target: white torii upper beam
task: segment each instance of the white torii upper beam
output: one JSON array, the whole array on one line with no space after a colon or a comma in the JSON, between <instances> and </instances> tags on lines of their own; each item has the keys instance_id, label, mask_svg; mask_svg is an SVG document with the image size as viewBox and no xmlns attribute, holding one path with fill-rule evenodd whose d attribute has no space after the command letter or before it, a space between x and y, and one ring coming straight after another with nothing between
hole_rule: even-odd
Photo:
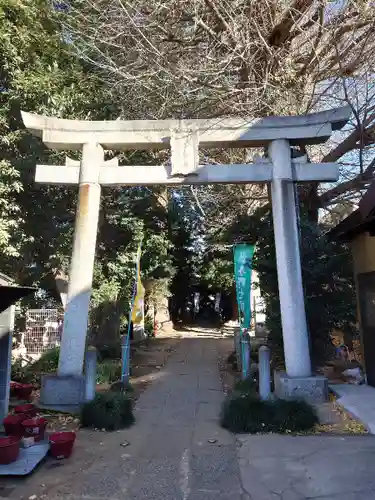
<instances>
[{"instance_id":1,"label":"white torii upper beam","mask_svg":"<svg viewBox=\"0 0 375 500\"><path fill-rule=\"evenodd\" d=\"M43 142L50 148L61 150L81 150L83 144L93 142L100 144L105 149L118 151L140 149L168 149L170 145L170 137L175 132L192 134L192 132L198 135L199 145L204 148L223 147L237 148L248 147L260 147L273 140L286 139L293 145L314 144L325 142L331 135L334 130L341 129L347 121L351 113L350 107L348 106L302 116L267 117L258 119L244 118L225 118L174 120L94 121L70 120L44 116L22 112L22 116L25 126L36 135L42 138Z\"/></svg>"}]
</instances>

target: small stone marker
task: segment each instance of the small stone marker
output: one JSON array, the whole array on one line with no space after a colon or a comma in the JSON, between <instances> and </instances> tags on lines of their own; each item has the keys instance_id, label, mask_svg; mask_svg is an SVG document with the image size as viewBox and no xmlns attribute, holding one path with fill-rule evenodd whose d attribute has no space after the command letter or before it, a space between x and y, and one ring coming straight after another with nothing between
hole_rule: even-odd
<instances>
[{"instance_id":1,"label":"small stone marker","mask_svg":"<svg viewBox=\"0 0 375 500\"><path fill-rule=\"evenodd\" d=\"M261 400L265 400L269 399L271 392L271 385L270 362L270 349L266 346L261 346L259 349L259 391Z\"/></svg>"}]
</instances>

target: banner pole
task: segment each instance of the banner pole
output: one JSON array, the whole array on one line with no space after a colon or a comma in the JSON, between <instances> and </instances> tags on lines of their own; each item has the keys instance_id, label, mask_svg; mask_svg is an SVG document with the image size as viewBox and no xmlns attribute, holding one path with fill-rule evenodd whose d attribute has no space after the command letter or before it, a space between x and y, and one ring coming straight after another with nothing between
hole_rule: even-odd
<instances>
[{"instance_id":1,"label":"banner pole","mask_svg":"<svg viewBox=\"0 0 375 500\"><path fill-rule=\"evenodd\" d=\"M122 338L121 349L122 354L122 358L121 383L128 383L130 376L130 340L132 323L132 319L133 311L135 300L137 293L138 278L140 271L140 263L143 237L139 244L137 252L135 280L133 288L129 312L127 334Z\"/></svg>"}]
</instances>

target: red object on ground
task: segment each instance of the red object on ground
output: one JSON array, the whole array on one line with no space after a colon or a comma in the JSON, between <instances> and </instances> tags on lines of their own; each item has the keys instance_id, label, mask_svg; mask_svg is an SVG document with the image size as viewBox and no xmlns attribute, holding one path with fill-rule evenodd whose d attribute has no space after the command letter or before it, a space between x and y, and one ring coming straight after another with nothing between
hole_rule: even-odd
<instances>
[{"instance_id":1,"label":"red object on ground","mask_svg":"<svg viewBox=\"0 0 375 500\"><path fill-rule=\"evenodd\" d=\"M13 462L17 460L19 454L20 446L20 438L16 436L9 436L5 437L0 437L0 464L5 465Z\"/></svg>"},{"instance_id":2,"label":"red object on ground","mask_svg":"<svg viewBox=\"0 0 375 500\"><path fill-rule=\"evenodd\" d=\"M7 435L12 436L22 437L23 433L23 431L22 422L28 418L29 418L28 415L22 414L20 413L16 415L8 415L8 416L4 418L3 423L5 431Z\"/></svg>"},{"instance_id":3,"label":"red object on ground","mask_svg":"<svg viewBox=\"0 0 375 500\"><path fill-rule=\"evenodd\" d=\"M50 448L50 452L51 456L57 459L62 459L67 458L71 455L76 436L75 432L71 431L72 432L58 432L54 433L49 436Z\"/></svg>"},{"instance_id":4,"label":"red object on ground","mask_svg":"<svg viewBox=\"0 0 375 500\"><path fill-rule=\"evenodd\" d=\"M18 388L20 384L17 382L10 381L10 396L12 397L16 397L17 388Z\"/></svg>"},{"instance_id":5,"label":"red object on ground","mask_svg":"<svg viewBox=\"0 0 375 500\"><path fill-rule=\"evenodd\" d=\"M19 405L14 408L14 412L17 414L25 414L29 416L29 418L32 418L36 416L38 410L35 405L31 404L32 403L28 404Z\"/></svg>"},{"instance_id":6,"label":"red object on ground","mask_svg":"<svg viewBox=\"0 0 375 500\"><path fill-rule=\"evenodd\" d=\"M31 394L33 390L33 385L31 384L24 384L18 383L18 384L14 386L14 392L16 396L19 400L29 400L31 396Z\"/></svg>"},{"instance_id":7,"label":"red object on ground","mask_svg":"<svg viewBox=\"0 0 375 500\"><path fill-rule=\"evenodd\" d=\"M41 417L32 418L24 420L21 424L23 428L23 437L33 437L36 442L40 441L44 439L45 430L47 425L47 420Z\"/></svg>"}]
</instances>

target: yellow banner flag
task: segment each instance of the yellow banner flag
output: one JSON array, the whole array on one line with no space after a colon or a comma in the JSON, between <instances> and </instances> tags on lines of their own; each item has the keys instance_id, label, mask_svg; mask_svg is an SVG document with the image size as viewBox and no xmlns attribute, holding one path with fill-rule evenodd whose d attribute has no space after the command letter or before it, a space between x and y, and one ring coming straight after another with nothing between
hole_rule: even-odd
<instances>
[{"instance_id":1,"label":"yellow banner flag","mask_svg":"<svg viewBox=\"0 0 375 500\"><path fill-rule=\"evenodd\" d=\"M141 278L140 264L141 252L141 245L138 250L137 259L137 268L136 287L136 291L132 311L132 320L133 324L141 324L144 320L144 302L145 290L142 283Z\"/></svg>"}]
</instances>

